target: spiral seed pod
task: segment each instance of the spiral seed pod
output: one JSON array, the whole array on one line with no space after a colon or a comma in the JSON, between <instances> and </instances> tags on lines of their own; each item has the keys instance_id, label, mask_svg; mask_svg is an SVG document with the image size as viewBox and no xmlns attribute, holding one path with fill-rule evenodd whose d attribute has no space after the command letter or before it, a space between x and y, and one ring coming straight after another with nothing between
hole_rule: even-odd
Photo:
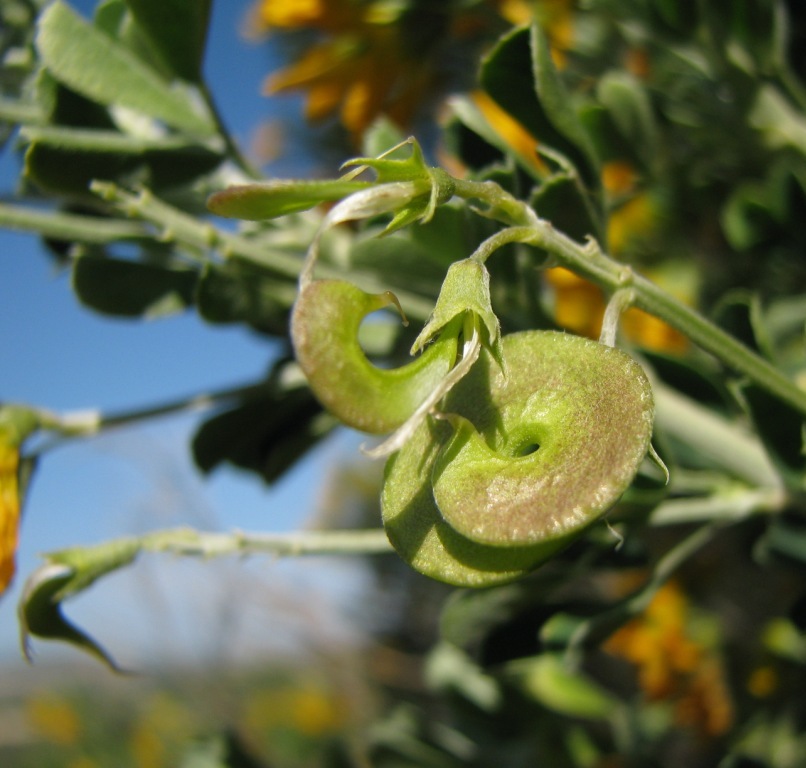
<instances>
[{"instance_id":1,"label":"spiral seed pod","mask_svg":"<svg viewBox=\"0 0 806 768\"><path fill-rule=\"evenodd\" d=\"M358 341L358 333L361 322L368 314L397 302L392 293L368 294L351 283L335 280L316 280L305 286L296 303L292 316L291 333L297 359L313 391L322 404L346 425L368 433L381 434L391 432L404 423L446 376L456 360L461 319L457 320L454 328L447 329L418 357L408 364L396 369L382 369L375 366L367 359Z\"/></svg>"},{"instance_id":2,"label":"spiral seed pod","mask_svg":"<svg viewBox=\"0 0 806 768\"><path fill-rule=\"evenodd\" d=\"M384 524L393 547L416 569L433 578L457 585L484 586L511 580L534 569L607 511L628 487L649 447L654 410L650 385L642 369L625 353L583 338L555 332L529 331L503 337L506 376L487 352L447 397L442 409L446 418L422 424L410 441L387 464L382 501Z\"/></svg>"}]
</instances>

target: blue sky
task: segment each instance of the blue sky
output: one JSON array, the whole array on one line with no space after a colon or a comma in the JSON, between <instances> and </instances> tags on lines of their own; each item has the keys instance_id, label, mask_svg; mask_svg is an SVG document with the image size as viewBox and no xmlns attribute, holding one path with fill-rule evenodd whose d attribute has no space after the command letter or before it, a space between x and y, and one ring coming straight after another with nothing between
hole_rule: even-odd
<instances>
[{"instance_id":1,"label":"blue sky","mask_svg":"<svg viewBox=\"0 0 806 768\"><path fill-rule=\"evenodd\" d=\"M33 236L0 231L0 355L3 362L0 400L26 402L56 410L95 408L118 411L247 382L262 376L271 360L271 344L244 329L205 325L192 314L145 322L118 321L81 309L70 293L69 276L55 268ZM317 482L335 458L355 448L350 438L323 445L311 460L271 490L249 475L221 469L209 479L202 479L192 464L187 445L198 416L180 416L112 432L93 440L76 441L48 453L38 469L26 504L15 586L0 602L0 659L18 658L16 603L24 577L39 563L37 553L162 527L188 523L204 529L287 530L303 525L317 498ZM261 606L279 601L296 585L311 603L321 598L321 563L227 563L220 566L156 562L156 557L131 569L136 573L113 577L67 607L69 615L134 664L160 651L186 653L189 643L197 653L216 652L215 630L221 627L220 613L231 609L231 588L246 581L252 586L242 611L244 643L254 642L254 623L268 620ZM239 142L247 147L252 132L267 119L286 116L299 105L293 100L268 100L260 95L260 83L273 63L267 45L245 43L240 34L250 3L246 0L216 0L205 70L221 111ZM11 190L19 160L7 152L0 156L0 191ZM87 17L96 3L91 0L73 0L72 5ZM52 658L61 652L50 644L38 644L40 657ZM357 573L348 566L334 566L348 583ZM298 617L288 616L292 639Z\"/></svg>"}]
</instances>

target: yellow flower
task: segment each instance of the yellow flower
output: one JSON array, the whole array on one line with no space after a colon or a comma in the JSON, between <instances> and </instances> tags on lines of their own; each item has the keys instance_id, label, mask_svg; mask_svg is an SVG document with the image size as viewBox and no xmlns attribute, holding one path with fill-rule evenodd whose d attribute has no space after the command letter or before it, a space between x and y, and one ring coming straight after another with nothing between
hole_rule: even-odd
<instances>
[{"instance_id":1,"label":"yellow flower","mask_svg":"<svg viewBox=\"0 0 806 768\"><path fill-rule=\"evenodd\" d=\"M720 663L714 651L692 634L690 627L689 603L681 589L675 583L669 583L660 588L642 615L633 620L614 633L604 645L604 650L613 655L623 658L636 666L640 686L649 701L667 700L672 703L677 723L711 737L719 736L729 729L733 720L733 708Z\"/></svg>"},{"instance_id":2,"label":"yellow flower","mask_svg":"<svg viewBox=\"0 0 806 768\"><path fill-rule=\"evenodd\" d=\"M41 696L37 696L26 702L26 715L32 727L44 738L52 743L64 746L76 744L81 734L82 728L79 717L73 705L66 699L55 694L46 694Z\"/></svg>"},{"instance_id":3,"label":"yellow flower","mask_svg":"<svg viewBox=\"0 0 806 768\"><path fill-rule=\"evenodd\" d=\"M0 597L7 590L15 574L21 507L21 489L20 484L21 470L20 447L25 438L38 427L38 417L34 411L23 407L7 406L0 406Z\"/></svg>"},{"instance_id":4,"label":"yellow flower","mask_svg":"<svg viewBox=\"0 0 806 768\"><path fill-rule=\"evenodd\" d=\"M474 103L492 128L514 152L519 159L542 174L548 172L545 164L537 153L538 140L517 120L501 107L484 91L477 90L472 92L471 97Z\"/></svg>"},{"instance_id":5,"label":"yellow flower","mask_svg":"<svg viewBox=\"0 0 806 768\"><path fill-rule=\"evenodd\" d=\"M648 193L634 194L639 176L630 164L622 161L612 161L604 165L602 171L602 184L609 198L615 201L628 198L610 217L608 228L608 238L611 253L616 254L624 250L637 238L651 233L657 222L657 210ZM591 338L598 338L606 304L604 295L598 287L562 267L545 271L545 281L553 289L555 320L561 327ZM688 348L688 338L661 320L638 309L626 310L622 318L621 328L628 339L649 350L681 354ZM678 264L669 262L657 269L648 271L647 275L683 301L688 301L694 292L695 276Z\"/></svg>"},{"instance_id":6,"label":"yellow flower","mask_svg":"<svg viewBox=\"0 0 806 768\"><path fill-rule=\"evenodd\" d=\"M8 440L7 433L0 431L0 596L8 588L15 574L20 512L19 472L19 446Z\"/></svg>"},{"instance_id":7,"label":"yellow flower","mask_svg":"<svg viewBox=\"0 0 806 768\"><path fill-rule=\"evenodd\" d=\"M434 81L427 61L421 61L409 53L396 16L382 3L361 3L348 0L310 0L297 4L273 0L263 0L259 8L259 23L268 31L316 30L319 34L319 40L303 51L295 61L269 76L263 89L268 96L291 89L306 92L305 118L315 122L336 113L356 141L379 115L385 114L403 126L409 122Z\"/></svg>"},{"instance_id":8,"label":"yellow flower","mask_svg":"<svg viewBox=\"0 0 806 768\"><path fill-rule=\"evenodd\" d=\"M347 719L345 702L310 682L302 682L296 687L273 688L256 691L246 701L244 716L244 723L247 731L255 734L264 733L273 729L291 729L311 737L317 737L338 732L343 727Z\"/></svg>"},{"instance_id":9,"label":"yellow flower","mask_svg":"<svg viewBox=\"0 0 806 768\"><path fill-rule=\"evenodd\" d=\"M263 33L286 34L301 30L315 33L314 41L289 64L268 77L264 90L269 95L288 90L304 91L306 95L306 118L315 121L336 113L356 141L377 117L383 114L404 127L439 88L445 75L440 63L446 43L471 37L478 41L499 35L501 24L491 23L495 16L511 24L525 23L536 14L545 24L553 49L559 58L571 44L572 4L567 0L487 0L486 7L462 9L437 14L424 12L420 26L416 10L382 0L303 0L293 3L282 0L263 0L256 6L254 25Z\"/></svg>"},{"instance_id":10,"label":"yellow flower","mask_svg":"<svg viewBox=\"0 0 806 768\"><path fill-rule=\"evenodd\" d=\"M603 293L598 287L564 268L558 267L545 271L545 282L552 288L554 296L554 315L558 325L575 333L595 339L599 337L606 304ZM635 343L649 350L679 354L685 352L688 347L688 338L663 321L638 309L632 308L623 313L621 327L626 337ZM667 282L660 273L656 276L661 283Z\"/></svg>"},{"instance_id":11,"label":"yellow flower","mask_svg":"<svg viewBox=\"0 0 806 768\"><path fill-rule=\"evenodd\" d=\"M534 3L524 0L499 0L495 3L498 13L511 24L516 25L524 24L530 21L534 11L533 7Z\"/></svg>"},{"instance_id":12,"label":"yellow flower","mask_svg":"<svg viewBox=\"0 0 806 768\"><path fill-rule=\"evenodd\" d=\"M275 29L295 29L306 28L333 31L349 28L361 17L361 4L342 0L295 0L291 3L287 0L261 0L258 11L258 22L268 31Z\"/></svg>"},{"instance_id":13,"label":"yellow flower","mask_svg":"<svg viewBox=\"0 0 806 768\"><path fill-rule=\"evenodd\" d=\"M599 338L605 306L604 294L598 287L563 267L558 267L545 271L545 280L553 288L555 320L560 326L576 333L591 338Z\"/></svg>"}]
</instances>

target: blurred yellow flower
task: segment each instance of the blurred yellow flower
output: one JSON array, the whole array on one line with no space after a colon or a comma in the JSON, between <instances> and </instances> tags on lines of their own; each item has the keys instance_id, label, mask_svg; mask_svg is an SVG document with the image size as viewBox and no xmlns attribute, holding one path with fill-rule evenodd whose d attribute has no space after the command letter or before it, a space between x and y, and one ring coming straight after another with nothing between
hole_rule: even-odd
<instances>
[{"instance_id":1,"label":"blurred yellow flower","mask_svg":"<svg viewBox=\"0 0 806 768\"><path fill-rule=\"evenodd\" d=\"M658 216L657 208L649 193L635 193L639 177L633 166L625 161L614 161L603 164L602 172L602 186L612 202L627 199L610 215L608 223L608 238L609 250L614 256L624 251L636 240L651 233L657 224ZM606 304L602 291L596 286L564 268L546 270L545 281L553 290L555 319L559 325L578 334L598 339ZM621 320L621 328L628 339L649 350L680 354L688 349L688 341L686 337L663 321L638 309L632 308L625 312ZM660 269L647 271L647 276L659 283L683 301L689 301L694 291L692 276L679 265L667 261Z\"/></svg>"},{"instance_id":2,"label":"blurred yellow flower","mask_svg":"<svg viewBox=\"0 0 806 768\"><path fill-rule=\"evenodd\" d=\"M690 613L688 599L675 583L668 583L660 588L642 615L633 620L614 633L604 645L604 650L611 654L625 659L637 667L639 685L648 701L664 700L673 703L676 722L711 737L719 736L729 729L733 720L733 707L718 658L712 648L694 637L690 627Z\"/></svg>"},{"instance_id":3,"label":"blurred yellow flower","mask_svg":"<svg viewBox=\"0 0 806 768\"><path fill-rule=\"evenodd\" d=\"M444 46L456 41L494 39L501 31L501 24L523 24L535 16L543 23L558 59L571 46L572 3L567 0L491 0L464 8L417 8L416 4L392 3L381 0L302 0L293 4L282 0L260 0L253 17L258 33L285 34L301 31L313 32L313 37L292 62L267 78L264 91L268 96L293 89L306 93L306 118L315 121L336 113L356 141L377 116L385 115L404 128L422 107L445 86L445 67L441 64Z\"/></svg>"},{"instance_id":4,"label":"blurred yellow flower","mask_svg":"<svg viewBox=\"0 0 806 768\"><path fill-rule=\"evenodd\" d=\"M432 83L432 77L424 62L411 54L397 21L399 16L386 4L378 2L361 3L354 0L306 0L300 3L288 3L281 0L263 0L259 6L258 21L266 33L309 29L318 33L318 39L302 51L296 60L268 77L263 88L267 96L292 89L306 92L305 117L314 122L337 112L342 123L356 141L377 116L384 114L404 125L410 120Z\"/></svg>"},{"instance_id":5,"label":"blurred yellow flower","mask_svg":"<svg viewBox=\"0 0 806 768\"><path fill-rule=\"evenodd\" d=\"M39 415L33 410L22 406L0 405L0 597L7 590L15 574L22 500L21 475L22 464L20 453L22 442L39 427Z\"/></svg>"},{"instance_id":6,"label":"blurred yellow flower","mask_svg":"<svg viewBox=\"0 0 806 768\"><path fill-rule=\"evenodd\" d=\"M150 696L143 706L139 717L132 729L129 746L133 762L139 768L156 768L175 765L176 756L182 751L184 745L193 736L195 727L192 711L186 704L170 694L162 691L157 691Z\"/></svg>"},{"instance_id":7,"label":"blurred yellow flower","mask_svg":"<svg viewBox=\"0 0 806 768\"><path fill-rule=\"evenodd\" d=\"M328 0L295 0L291 3L286 0L264 0L260 3L258 13L259 21L266 29L279 28L291 29L310 28L333 31L348 28L360 17L361 7L357 3Z\"/></svg>"},{"instance_id":8,"label":"blurred yellow flower","mask_svg":"<svg viewBox=\"0 0 806 768\"><path fill-rule=\"evenodd\" d=\"M304 682L295 687L263 689L254 693L245 701L244 724L247 731L256 734L263 734L277 728L288 728L311 737L316 737L338 732L344 725L346 718L345 706L337 698L313 684Z\"/></svg>"},{"instance_id":9,"label":"blurred yellow flower","mask_svg":"<svg viewBox=\"0 0 806 768\"><path fill-rule=\"evenodd\" d=\"M747 688L751 695L757 698L766 698L776 691L779 686L780 681L778 672L772 665L760 665L753 670L749 676L747 682Z\"/></svg>"},{"instance_id":10,"label":"blurred yellow flower","mask_svg":"<svg viewBox=\"0 0 806 768\"><path fill-rule=\"evenodd\" d=\"M558 325L579 335L595 338L599 337L605 306L604 295L598 287L565 268L559 267L544 271L545 281L553 290L555 319Z\"/></svg>"},{"instance_id":11,"label":"blurred yellow flower","mask_svg":"<svg viewBox=\"0 0 806 768\"><path fill-rule=\"evenodd\" d=\"M644 238L652 233L658 223L658 211L657 206L651 196L645 191L632 197L612 211L608 219L607 232L608 249L611 254L616 256L626 251L630 244L639 239Z\"/></svg>"},{"instance_id":12,"label":"blurred yellow flower","mask_svg":"<svg viewBox=\"0 0 806 768\"><path fill-rule=\"evenodd\" d=\"M16 568L16 553L18 542L20 511L19 474L19 447L10 440L7 432L0 429L0 596L7 589L13 578Z\"/></svg>"},{"instance_id":13,"label":"blurred yellow flower","mask_svg":"<svg viewBox=\"0 0 806 768\"><path fill-rule=\"evenodd\" d=\"M493 129L515 153L522 162L542 173L548 172L546 166L537 153L538 140L518 121L496 103L485 91L475 90L470 94L473 102Z\"/></svg>"},{"instance_id":14,"label":"blurred yellow flower","mask_svg":"<svg viewBox=\"0 0 806 768\"><path fill-rule=\"evenodd\" d=\"M82 728L80 719L73 705L67 699L55 694L44 694L35 696L26 702L26 713L28 720L35 731L46 740L61 746L67 746L76 744L81 734Z\"/></svg>"}]
</instances>

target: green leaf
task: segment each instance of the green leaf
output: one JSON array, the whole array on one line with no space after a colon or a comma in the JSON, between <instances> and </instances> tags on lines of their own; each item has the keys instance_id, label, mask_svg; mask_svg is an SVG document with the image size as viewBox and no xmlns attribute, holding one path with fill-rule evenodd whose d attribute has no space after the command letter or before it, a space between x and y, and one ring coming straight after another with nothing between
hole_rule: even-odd
<instances>
[{"instance_id":1,"label":"green leaf","mask_svg":"<svg viewBox=\"0 0 806 768\"><path fill-rule=\"evenodd\" d=\"M492 677L484 673L465 652L452 643L443 642L436 645L428 656L425 671L426 681L430 687L442 691L451 691L460 695L485 712L494 712L501 709L503 702L503 693L498 682Z\"/></svg>"},{"instance_id":2,"label":"green leaf","mask_svg":"<svg viewBox=\"0 0 806 768\"><path fill-rule=\"evenodd\" d=\"M111 131L55 127L29 129L22 133L22 138L32 141L25 155L25 175L32 180L42 189L54 194L95 201L89 190L90 183L95 180L118 181L136 176L139 183L146 184L154 190L177 186L194 180L218 166L222 159L221 154L204 145L191 142L181 137L165 137L157 139L142 139Z\"/></svg>"},{"instance_id":3,"label":"green leaf","mask_svg":"<svg viewBox=\"0 0 806 768\"><path fill-rule=\"evenodd\" d=\"M496 148L504 155L512 156L518 164L519 168L536 180L542 177L534 161L538 146L536 138L534 150L531 156L527 156L507 143L504 137L493 128L480 110L469 97L457 96L451 100L451 107L452 111L461 123L480 137L492 147Z\"/></svg>"},{"instance_id":4,"label":"green leaf","mask_svg":"<svg viewBox=\"0 0 806 768\"><path fill-rule=\"evenodd\" d=\"M741 391L750 412L757 431L770 457L786 482L787 486L796 493L806 493L806 423L800 413L756 385L746 384Z\"/></svg>"},{"instance_id":5,"label":"green leaf","mask_svg":"<svg viewBox=\"0 0 806 768\"><path fill-rule=\"evenodd\" d=\"M578 169L579 176L588 184L594 187L598 184L598 163L591 140L571 105L571 99L553 64L548 44L539 29L520 28L503 37L483 61L480 73L480 82L489 95L510 115L535 137L539 147L546 146L554 153L564 157L567 167ZM472 112L464 111L464 118L472 117Z\"/></svg>"},{"instance_id":6,"label":"green leaf","mask_svg":"<svg viewBox=\"0 0 806 768\"><path fill-rule=\"evenodd\" d=\"M82 256L75 261L72 274L73 289L82 303L102 313L124 317L159 316L180 311L193 303L197 277L196 271L186 269L176 269L135 262L91 256Z\"/></svg>"},{"instance_id":7,"label":"green leaf","mask_svg":"<svg viewBox=\"0 0 806 768\"><path fill-rule=\"evenodd\" d=\"M520 684L525 692L547 708L566 716L600 720L605 720L613 715L618 703L614 696L590 679L575 671L571 670L563 660L562 655L546 653L531 659L514 662L507 667L507 674L513 676Z\"/></svg>"},{"instance_id":8,"label":"green leaf","mask_svg":"<svg viewBox=\"0 0 806 768\"><path fill-rule=\"evenodd\" d=\"M21 628L21 641L26 658L31 659L30 637L34 637L67 642L97 657L114 670L120 671L114 661L98 643L66 619L62 611L62 601L88 588L94 581L108 573L131 564L140 550L140 543L135 539L125 539L112 542L86 550L79 549L65 550L47 556L48 562L33 573L25 584L18 611Z\"/></svg>"},{"instance_id":9,"label":"green leaf","mask_svg":"<svg viewBox=\"0 0 806 768\"><path fill-rule=\"evenodd\" d=\"M806 528L800 519L776 519L769 526L759 543L762 547L758 550L762 554L773 553L786 559L795 561L800 566L806 565Z\"/></svg>"},{"instance_id":10,"label":"green leaf","mask_svg":"<svg viewBox=\"0 0 806 768\"><path fill-rule=\"evenodd\" d=\"M770 149L789 147L806 156L806 117L801 110L791 103L781 91L772 84L760 86L748 120L750 126L759 132Z\"/></svg>"},{"instance_id":11,"label":"green leaf","mask_svg":"<svg viewBox=\"0 0 806 768\"><path fill-rule=\"evenodd\" d=\"M598 168L599 162L591 140L573 107L573 101L554 64L549 44L543 32L537 24L532 24L530 36L532 59L532 71L534 78L536 92L547 117L557 131L583 155L587 162L583 167L586 172L585 177L589 182L594 182L598 177Z\"/></svg>"},{"instance_id":12,"label":"green leaf","mask_svg":"<svg viewBox=\"0 0 806 768\"><path fill-rule=\"evenodd\" d=\"M133 171L140 162L140 158L130 154L67 151L44 144L35 143L29 146L25 154L24 169L25 177L34 182L40 190L50 194L69 197L75 201L93 201L93 196L89 191L89 184L94 178L115 179Z\"/></svg>"},{"instance_id":13,"label":"green leaf","mask_svg":"<svg viewBox=\"0 0 806 768\"><path fill-rule=\"evenodd\" d=\"M466 650L476 656L481 656L491 634L500 634L500 628L514 622L518 622L524 614L545 613L536 619L535 625L539 626L541 620L551 615L557 609L549 600L550 589L556 585L558 578L542 570L538 577L485 590L455 590L444 604L440 617L440 636L446 641ZM533 651L537 646L537 634L535 633Z\"/></svg>"},{"instance_id":14,"label":"green leaf","mask_svg":"<svg viewBox=\"0 0 806 768\"><path fill-rule=\"evenodd\" d=\"M544 105L538 100L533 79L529 32L527 28L520 28L503 37L483 61L480 73L480 83L497 104L529 131L541 145L545 144L562 153L574 149L550 121ZM460 116L470 120L469 127L474 128L473 112L465 107Z\"/></svg>"},{"instance_id":15,"label":"green leaf","mask_svg":"<svg viewBox=\"0 0 806 768\"><path fill-rule=\"evenodd\" d=\"M212 195L207 204L210 211L217 215L248 220L264 220L310 209L321 203L337 201L355 192L373 186L372 182L344 180L339 179L326 181L284 180L233 186Z\"/></svg>"},{"instance_id":16,"label":"green leaf","mask_svg":"<svg viewBox=\"0 0 806 768\"><path fill-rule=\"evenodd\" d=\"M612 71L604 75L597 84L597 96L606 108L613 122L629 146L633 148L644 167L651 168L658 154L658 132L649 96L640 82L634 77L623 71Z\"/></svg>"},{"instance_id":17,"label":"green leaf","mask_svg":"<svg viewBox=\"0 0 806 768\"><path fill-rule=\"evenodd\" d=\"M44 64L55 78L77 92L105 106L123 106L153 117L173 127L193 135L210 136L216 131L209 117L201 115L187 92L174 87L123 45L84 20L60 0L56 0L40 17L37 45Z\"/></svg>"},{"instance_id":18,"label":"green leaf","mask_svg":"<svg viewBox=\"0 0 806 768\"><path fill-rule=\"evenodd\" d=\"M265 393L246 397L237 405L210 418L202 424L193 439L192 447L195 464L207 474L224 462L258 474L268 483L276 481L336 425L335 419L325 414L308 389L302 385L288 390L281 385L283 363L276 368Z\"/></svg>"},{"instance_id":19,"label":"green leaf","mask_svg":"<svg viewBox=\"0 0 806 768\"><path fill-rule=\"evenodd\" d=\"M202 66L211 6L211 0L126 0L127 4L140 27L144 30L156 49L177 76L188 81L199 82L202 76Z\"/></svg>"},{"instance_id":20,"label":"green leaf","mask_svg":"<svg viewBox=\"0 0 806 768\"><path fill-rule=\"evenodd\" d=\"M712 314L719 325L730 334L741 341L752 350L772 361L776 359L773 343L765 323L760 299L758 295L748 290L737 289L724 296L712 310Z\"/></svg>"},{"instance_id":21,"label":"green leaf","mask_svg":"<svg viewBox=\"0 0 806 768\"><path fill-rule=\"evenodd\" d=\"M573 239L584 241L586 237L599 234L599 227L592 214L585 192L577 178L564 172L558 172L549 177L534 192L529 201L531 206L541 217L550 221L557 229Z\"/></svg>"}]
</instances>

